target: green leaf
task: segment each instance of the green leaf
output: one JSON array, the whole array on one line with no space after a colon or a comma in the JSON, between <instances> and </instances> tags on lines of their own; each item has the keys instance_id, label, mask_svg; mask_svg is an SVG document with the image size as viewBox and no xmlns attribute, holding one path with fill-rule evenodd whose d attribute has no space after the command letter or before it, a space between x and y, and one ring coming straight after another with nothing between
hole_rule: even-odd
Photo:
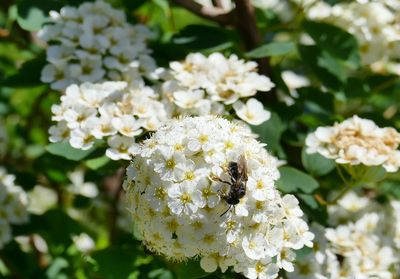
<instances>
[{"instance_id":1,"label":"green leaf","mask_svg":"<svg viewBox=\"0 0 400 279\"><path fill-rule=\"evenodd\" d=\"M69 265L68 261L66 259L62 258L55 258L51 263L46 272L47 279L48 278L55 278L59 279L64 278L69 278L64 274L62 272L62 270L68 267Z\"/></svg>"},{"instance_id":2,"label":"green leaf","mask_svg":"<svg viewBox=\"0 0 400 279\"><path fill-rule=\"evenodd\" d=\"M378 182L382 180L383 180L387 173L383 167L381 166L370 166L365 168L367 168L367 169L361 178L361 180L367 182L365 183L372 182Z\"/></svg>"},{"instance_id":3,"label":"green leaf","mask_svg":"<svg viewBox=\"0 0 400 279\"><path fill-rule=\"evenodd\" d=\"M293 42L271 42L273 43L266 44L259 47L251 51L246 53L245 56L249 58L260 58L274 56L279 56L286 55L290 53L292 53L296 50L295 45Z\"/></svg>"},{"instance_id":4,"label":"green leaf","mask_svg":"<svg viewBox=\"0 0 400 279\"><path fill-rule=\"evenodd\" d=\"M179 264L177 272L177 275L178 279L191 279L202 278L207 276L211 274L206 272L200 267L199 261L189 261Z\"/></svg>"},{"instance_id":5,"label":"green leaf","mask_svg":"<svg viewBox=\"0 0 400 279\"><path fill-rule=\"evenodd\" d=\"M92 258L96 261L98 268L97 273L101 275L101 278L110 279L114 279L127 278L135 270L134 263L137 256L137 253L134 248L130 247L123 248L121 247L110 247L102 250L96 251L92 254Z\"/></svg>"},{"instance_id":6,"label":"green leaf","mask_svg":"<svg viewBox=\"0 0 400 279\"><path fill-rule=\"evenodd\" d=\"M297 194L296 196L307 205L312 209L317 209L319 206L318 202L315 199L312 195L304 194Z\"/></svg>"},{"instance_id":7,"label":"green leaf","mask_svg":"<svg viewBox=\"0 0 400 279\"><path fill-rule=\"evenodd\" d=\"M303 148L302 153L302 162L305 169L313 175L318 176L322 176L329 173L330 172L335 168L335 162L332 160L328 159L317 153L311 154L307 153L305 148Z\"/></svg>"},{"instance_id":8,"label":"green leaf","mask_svg":"<svg viewBox=\"0 0 400 279\"><path fill-rule=\"evenodd\" d=\"M88 160L85 163L90 169L95 170L96 170L102 167L107 164L110 160L111 159L106 156L102 156L100 157Z\"/></svg>"},{"instance_id":9,"label":"green leaf","mask_svg":"<svg viewBox=\"0 0 400 279\"><path fill-rule=\"evenodd\" d=\"M217 48L221 50L221 46L228 48L232 46L231 40L232 34L228 31L217 27L204 25L189 25L180 31L172 40L175 44L184 46L192 50L204 50Z\"/></svg>"},{"instance_id":10,"label":"green leaf","mask_svg":"<svg viewBox=\"0 0 400 279\"><path fill-rule=\"evenodd\" d=\"M92 152L94 151L95 147L93 147L87 150L83 150L72 148L68 142L60 142L58 143L53 143L46 146L46 150L51 154L67 158L67 159L75 161L79 161L86 157Z\"/></svg>"},{"instance_id":11,"label":"green leaf","mask_svg":"<svg viewBox=\"0 0 400 279\"><path fill-rule=\"evenodd\" d=\"M388 195L396 199L400 199L400 181L396 180L386 180L380 184L378 189L379 189L380 192L386 195Z\"/></svg>"},{"instance_id":12,"label":"green leaf","mask_svg":"<svg viewBox=\"0 0 400 279\"><path fill-rule=\"evenodd\" d=\"M39 57L28 61L23 64L16 74L7 77L0 82L0 86L13 87L17 87L19 88L24 87L28 87L42 85L44 84L40 81L41 69L45 66L46 62L45 58L42 54Z\"/></svg>"},{"instance_id":13,"label":"green leaf","mask_svg":"<svg viewBox=\"0 0 400 279\"><path fill-rule=\"evenodd\" d=\"M323 51L320 57L318 57L317 63L320 67L324 68L329 72L337 77L340 81L345 82L347 78L346 71L346 69L343 64L342 64L336 59L328 53L324 51Z\"/></svg>"},{"instance_id":14,"label":"green leaf","mask_svg":"<svg viewBox=\"0 0 400 279\"><path fill-rule=\"evenodd\" d=\"M352 77L347 80L344 91L347 98L365 98L369 97L372 92L370 87L364 80Z\"/></svg>"},{"instance_id":15,"label":"green leaf","mask_svg":"<svg viewBox=\"0 0 400 279\"><path fill-rule=\"evenodd\" d=\"M285 124L283 123L278 114L272 112L271 117L269 120L257 126L250 126L253 132L259 135L258 140L262 142L267 144L267 149L274 152L278 153L279 156L283 157L284 152L280 144L281 137L286 128Z\"/></svg>"},{"instance_id":16,"label":"green leaf","mask_svg":"<svg viewBox=\"0 0 400 279\"><path fill-rule=\"evenodd\" d=\"M336 26L327 23L319 22L306 21L302 23L305 30L314 40L319 47L333 56L344 61L351 67L355 69L356 68L360 67L360 57L358 49L358 45L357 41L354 36L342 29Z\"/></svg>"},{"instance_id":17,"label":"green leaf","mask_svg":"<svg viewBox=\"0 0 400 279\"><path fill-rule=\"evenodd\" d=\"M159 269L152 270L152 271L148 273L148 278L154 279L152 278L161 279L172 279L174 278L172 272L168 270L163 268L159 268Z\"/></svg>"},{"instance_id":18,"label":"green leaf","mask_svg":"<svg viewBox=\"0 0 400 279\"><path fill-rule=\"evenodd\" d=\"M335 73L331 73L332 69L328 70L325 68L329 66L328 61L324 61L324 58L322 58L322 52L317 46L313 45L299 45L298 48L301 58L304 63L315 75L323 84L335 90L339 90L343 82ZM325 62L321 62L321 58L323 61Z\"/></svg>"},{"instance_id":19,"label":"green leaf","mask_svg":"<svg viewBox=\"0 0 400 279\"><path fill-rule=\"evenodd\" d=\"M17 21L21 28L28 31L38 31L47 20L47 18L42 10L36 7L30 7L30 9L26 11L25 11L24 15L19 12L20 9L18 9L18 14Z\"/></svg>"},{"instance_id":20,"label":"green leaf","mask_svg":"<svg viewBox=\"0 0 400 279\"><path fill-rule=\"evenodd\" d=\"M319 187L318 182L311 176L292 167L286 166L279 168L280 174L280 178L277 182L278 189L284 192L288 193L292 193L300 191L304 193L311 193Z\"/></svg>"}]
</instances>

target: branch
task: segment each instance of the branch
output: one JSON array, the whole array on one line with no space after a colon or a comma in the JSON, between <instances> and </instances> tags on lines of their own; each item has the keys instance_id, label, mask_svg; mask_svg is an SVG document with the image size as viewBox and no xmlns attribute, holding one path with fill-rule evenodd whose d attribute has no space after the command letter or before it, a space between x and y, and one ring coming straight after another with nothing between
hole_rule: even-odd
<instances>
[{"instance_id":1,"label":"branch","mask_svg":"<svg viewBox=\"0 0 400 279\"><path fill-rule=\"evenodd\" d=\"M259 31L257 27L257 23L254 8L252 5L250 0L235 0L236 7L235 8L236 16L236 20L235 25L242 37L244 41L247 50L251 50L259 46L261 42L261 37ZM269 76L273 73L272 72L268 58L264 58L262 59L258 59L259 69L259 73Z\"/></svg>"},{"instance_id":2,"label":"branch","mask_svg":"<svg viewBox=\"0 0 400 279\"><path fill-rule=\"evenodd\" d=\"M109 226L109 239L111 244L115 240L117 231L118 206L119 201L122 190L122 184L125 173L125 168L121 166L114 175L105 177L103 183L105 187L107 192L111 197L110 221Z\"/></svg>"},{"instance_id":3,"label":"branch","mask_svg":"<svg viewBox=\"0 0 400 279\"><path fill-rule=\"evenodd\" d=\"M190 0L173 0L175 3L187 9L195 14L199 16L216 22L222 25L229 25L233 23L234 22L233 15L232 11L226 11L225 9L218 7L209 7L203 6L200 4L194 1Z\"/></svg>"}]
</instances>

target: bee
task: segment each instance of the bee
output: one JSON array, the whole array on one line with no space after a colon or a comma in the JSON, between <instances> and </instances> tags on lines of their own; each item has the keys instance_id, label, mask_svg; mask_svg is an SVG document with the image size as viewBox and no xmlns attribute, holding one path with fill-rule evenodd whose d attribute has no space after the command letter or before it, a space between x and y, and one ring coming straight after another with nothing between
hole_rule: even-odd
<instances>
[{"instance_id":1,"label":"bee","mask_svg":"<svg viewBox=\"0 0 400 279\"><path fill-rule=\"evenodd\" d=\"M229 205L228 209L220 215L221 217L227 213L230 209L240 202L240 199L243 198L246 192L246 184L248 179L247 170L247 163L244 155L240 155L237 162L232 161L228 163L227 171L230 177L230 181L225 181L217 177L215 179L220 182L224 183L230 186L230 188L228 192L224 194L221 194L221 198Z\"/></svg>"}]
</instances>

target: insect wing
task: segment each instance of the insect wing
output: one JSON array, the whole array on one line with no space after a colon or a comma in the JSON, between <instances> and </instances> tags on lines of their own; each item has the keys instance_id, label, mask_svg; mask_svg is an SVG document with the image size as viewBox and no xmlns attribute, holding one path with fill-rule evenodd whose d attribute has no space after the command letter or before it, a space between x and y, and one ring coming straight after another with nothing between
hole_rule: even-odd
<instances>
[{"instance_id":1,"label":"insect wing","mask_svg":"<svg viewBox=\"0 0 400 279\"><path fill-rule=\"evenodd\" d=\"M240 180L244 182L247 182L248 178L247 171L247 163L244 155L241 155L238 160L238 165L237 163L238 171L238 180Z\"/></svg>"}]
</instances>

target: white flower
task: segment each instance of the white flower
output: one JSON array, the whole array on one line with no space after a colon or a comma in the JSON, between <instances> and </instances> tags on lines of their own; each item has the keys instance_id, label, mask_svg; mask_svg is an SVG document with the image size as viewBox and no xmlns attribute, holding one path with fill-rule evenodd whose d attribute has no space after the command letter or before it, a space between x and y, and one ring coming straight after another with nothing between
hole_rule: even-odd
<instances>
[{"instance_id":1,"label":"white flower","mask_svg":"<svg viewBox=\"0 0 400 279\"><path fill-rule=\"evenodd\" d=\"M183 62L174 61L170 63L170 70L164 78L166 80L162 86L162 90L167 102L172 102L175 106L175 114L192 115L218 115L227 114L228 105L239 103L239 98L247 98L253 96L259 91L268 91L275 86L268 77L256 73L257 64L251 61L247 62L238 58L235 54L226 58L220 53L213 53L207 57L200 53L190 53ZM249 123L254 122L259 124L269 118L269 113L261 108L254 101L250 101L251 106L256 108L256 114Z\"/></svg>"},{"instance_id":2,"label":"white flower","mask_svg":"<svg viewBox=\"0 0 400 279\"><path fill-rule=\"evenodd\" d=\"M114 136L110 138L109 138L107 142L110 147L106 151L106 156L107 156L113 160L119 160L121 159L126 160L130 160L133 153L131 152L136 144L134 138L132 138L121 136Z\"/></svg>"},{"instance_id":3,"label":"white flower","mask_svg":"<svg viewBox=\"0 0 400 279\"><path fill-rule=\"evenodd\" d=\"M395 51L395 45L399 40L398 36L400 29L396 22L396 16L397 8L392 8L393 2L399 1L355 1L339 3L332 6L328 4L319 1L307 11L307 17L331 23L345 30L354 35L358 42L361 58L362 65L370 65L373 70L380 67L373 67L378 63L385 63L392 58L394 60L399 58L399 53Z\"/></svg>"},{"instance_id":4,"label":"white flower","mask_svg":"<svg viewBox=\"0 0 400 279\"><path fill-rule=\"evenodd\" d=\"M396 278L398 273L399 263L395 255L398 251L397 241L398 213L394 206L381 204L369 199L368 205L358 209L358 211L353 211L349 206L349 215L340 215L340 220L341 224L335 227L331 227L325 228L319 225L312 225L316 238L312 252L305 257L296 260L294 273L288 275L289 278L314 278L318 279L327 278L338 278L342 279L353 278ZM361 199L359 195L353 193L339 200L339 204L334 206L335 210L328 209L329 214L333 215L346 210L340 204L349 205L345 200L351 200L355 201Z\"/></svg>"},{"instance_id":5,"label":"white flower","mask_svg":"<svg viewBox=\"0 0 400 279\"><path fill-rule=\"evenodd\" d=\"M28 199L27 195L24 191L20 186L14 184L15 176L13 175L7 174L4 168L0 167L0 235L0 249L8 242L12 239L12 233L11 224L22 224L28 221L29 217L27 209L28 203Z\"/></svg>"},{"instance_id":6,"label":"white flower","mask_svg":"<svg viewBox=\"0 0 400 279\"><path fill-rule=\"evenodd\" d=\"M271 117L271 113L265 110L261 102L260 102L253 98L250 98L245 105L244 103L243 103L239 101L234 103L233 107L238 117L250 124L255 125L259 125L266 121Z\"/></svg>"},{"instance_id":7,"label":"white flower","mask_svg":"<svg viewBox=\"0 0 400 279\"><path fill-rule=\"evenodd\" d=\"M57 124L49 128L50 142L68 141L72 147L85 150L92 148L97 140L106 139L109 146L105 154L114 160L130 160L131 156L136 153L135 137L142 135L147 131L156 130L169 116L164 105L152 88L147 87L142 84L137 87L130 87L124 82L105 82L100 84L84 83L79 86L74 84L67 87L65 95L61 97L61 104L52 106L53 119Z\"/></svg>"},{"instance_id":8,"label":"white flower","mask_svg":"<svg viewBox=\"0 0 400 279\"><path fill-rule=\"evenodd\" d=\"M259 260L265 257L266 255L265 246L267 243L265 237L261 234L257 234L253 236L246 236L243 238L242 245L243 249L246 254L246 256L253 260Z\"/></svg>"},{"instance_id":9,"label":"white flower","mask_svg":"<svg viewBox=\"0 0 400 279\"><path fill-rule=\"evenodd\" d=\"M69 185L69 190L74 193L77 194L90 198L93 198L97 196L99 191L97 187L94 183L90 182L84 182L84 172L82 169L78 169L74 171L69 173L68 172L68 177L72 183L73 184Z\"/></svg>"},{"instance_id":10,"label":"white flower","mask_svg":"<svg viewBox=\"0 0 400 279\"><path fill-rule=\"evenodd\" d=\"M89 252L95 248L95 244L93 239L87 234L85 233L81 233L80 235L76 235L72 236L73 241L79 251L84 252Z\"/></svg>"},{"instance_id":11,"label":"white flower","mask_svg":"<svg viewBox=\"0 0 400 279\"><path fill-rule=\"evenodd\" d=\"M319 153L325 157L333 159L340 164L347 164L356 165L361 164L369 166L377 166L381 165L389 172L395 172L400 166L400 162L397 149L400 143L400 134L393 128L388 127L384 128L380 128L372 121L354 116L339 124L337 123L332 127L319 127L315 132L308 135L306 139L307 153Z\"/></svg>"},{"instance_id":12,"label":"white flower","mask_svg":"<svg viewBox=\"0 0 400 279\"><path fill-rule=\"evenodd\" d=\"M299 249L309 244L312 234L308 231L307 224L298 217L303 215L294 197L281 198L273 183L279 178L276 159L267 153L262 144L254 139L248 129L221 118L211 117L197 117L171 120L140 145L137 153L127 170L128 176L124 184L129 210L134 218L136 230L148 249L177 261L200 256L200 265L205 270L211 272L219 267L223 272L230 266L249 278L276 278L279 268L274 262L279 261L279 267L289 270L294 259L292 249ZM237 162L240 156L245 156L248 181L255 181L253 186L247 187L246 194L233 205L228 203L230 177L226 169L231 162ZM284 242L283 227L290 229L290 237ZM257 181L266 184L257 186ZM260 201L252 197L261 197ZM263 186L268 190L262 191Z\"/></svg>"},{"instance_id":13,"label":"white flower","mask_svg":"<svg viewBox=\"0 0 400 279\"><path fill-rule=\"evenodd\" d=\"M37 214L42 214L51 208L56 206L57 204L57 193L53 190L40 185L36 185L28 194L29 200L30 202L28 207L28 211Z\"/></svg>"},{"instance_id":14,"label":"white flower","mask_svg":"<svg viewBox=\"0 0 400 279\"><path fill-rule=\"evenodd\" d=\"M143 80L143 76L151 78L153 71L157 68L154 59L149 55L151 51L146 47L146 42L153 34L143 25L132 25L127 22L124 13L112 8L110 4L97 0L98 1L83 3L77 8L63 7L59 13L51 11L51 23L43 27L38 33L40 38L48 43L47 56L48 63L42 70L41 81L51 84L51 88L61 91L73 83L92 82L101 82L105 80L120 80L128 71L131 75L125 80L133 84L138 80Z\"/></svg>"}]
</instances>

